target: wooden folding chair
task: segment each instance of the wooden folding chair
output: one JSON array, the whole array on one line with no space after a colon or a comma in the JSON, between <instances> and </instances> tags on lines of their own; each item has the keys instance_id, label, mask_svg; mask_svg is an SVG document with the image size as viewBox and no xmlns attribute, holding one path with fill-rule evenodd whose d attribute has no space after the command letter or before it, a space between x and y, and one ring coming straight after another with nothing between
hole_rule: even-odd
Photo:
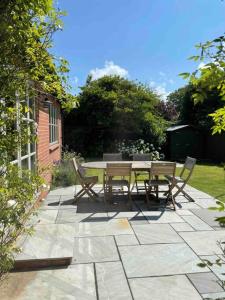
<instances>
[{"instance_id":1,"label":"wooden folding chair","mask_svg":"<svg viewBox=\"0 0 225 300\"><path fill-rule=\"evenodd\" d=\"M103 161L122 161L122 153L103 153Z\"/></svg>"},{"instance_id":2,"label":"wooden folding chair","mask_svg":"<svg viewBox=\"0 0 225 300\"><path fill-rule=\"evenodd\" d=\"M134 174L135 178L133 188L132 186L132 191L135 185L136 187L137 193L142 190L145 190L145 186L142 186L138 185L138 182L142 182L145 180L141 179L140 180L140 176L147 176L148 180L149 178L150 171L136 170L135 169ZM133 161L150 161L150 154L148 153L140 154L142 153L137 153L133 154Z\"/></svg>"},{"instance_id":3,"label":"wooden folding chair","mask_svg":"<svg viewBox=\"0 0 225 300\"><path fill-rule=\"evenodd\" d=\"M122 161L122 153L103 153L103 161ZM104 188L104 184L105 178L104 180L105 176L105 172L103 175L103 190Z\"/></svg>"},{"instance_id":4,"label":"wooden folding chair","mask_svg":"<svg viewBox=\"0 0 225 300\"><path fill-rule=\"evenodd\" d=\"M185 161L184 165L181 171L180 176L174 178L173 181L173 188L176 187L177 189L177 190L173 197L175 198L178 194L182 193L189 201L194 201L184 190L184 188L188 182L191 177L192 174L196 163L196 159L195 158L187 157ZM172 180L171 176L167 175L166 178L171 181Z\"/></svg>"},{"instance_id":5,"label":"wooden folding chair","mask_svg":"<svg viewBox=\"0 0 225 300\"><path fill-rule=\"evenodd\" d=\"M82 188L78 193L74 195L74 201L76 201L86 194L91 198L91 199L96 200L98 196L98 194L93 191L93 187L98 181L98 176L87 176L86 177L84 168L78 163L74 157L73 162L73 164L78 180L80 183L82 187Z\"/></svg>"},{"instance_id":6,"label":"wooden folding chair","mask_svg":"<svg viewBox=\"0 0 225 300\"><path fill-rule=\"evenodd\" d=\"M124 194L127 193L128 197L128 202L131 210L132 208L132 203L130 187L131 180L131 176L132 164L130 163L107 163L105 175L104 180L104 191L105 201L106 203L109 194L111 200L113 192L114 193ZM124 178L122 179L116 179L115 176L121 176ZM123 188L126 187L127 191Z\"/></svg>"},{"instance_id":7,"label":"wooden folding chair","mask_svg":"<svg viewBox=\"0 0 225 300\"><path fill-rule=\"evenodd\" d=\"M150 207L150 203L149 194L151 193L155 193L158 200L158 194L161 192L165 194L165 190L160 191L158 187L168 187L168 189L166 192L168 202L170 199L173 205L175 211L176 210L174 198L172 194L173 182L175 175L176 167L176 163L170 162L151 162L150 176L149 180L144 181L145 185L146 195L147 205L149 209ZM160 179L159 176L170 176L171 180L165 179Z\"/></svg>"}]
</instances>

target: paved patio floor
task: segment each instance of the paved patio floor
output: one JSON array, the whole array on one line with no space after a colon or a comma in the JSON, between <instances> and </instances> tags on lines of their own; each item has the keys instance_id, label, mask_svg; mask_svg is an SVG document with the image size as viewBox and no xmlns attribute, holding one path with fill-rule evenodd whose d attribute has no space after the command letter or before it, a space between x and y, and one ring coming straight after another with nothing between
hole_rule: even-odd
<instances>
[{"instance_id":1,"label":"paved patio floor","mask_svg":"<svg viewBox=\"0 0 225 300\"><path fill-rule=\"evenodd\" d=\"M35 234L22 240L22 253L17 256L17 260L40 258L52 258L72 256L72 264L65 268L51 268L26 272L12 272L0 291L0 300L40 300L44 299L111 300L192 300L225 298L225 292L218 279L223 279L225 270L214 266L210 268L201 268L197 265L203 259L215 260L217 255L221 255L221 249L217 246L217 241L225 241L225 232L215 221L215 217L225 214L207 210L211 206L215 206L215 200L210 196L189 186L186 189L196 202L190 202L182 196L176 197L177 207L176 212L161 204L153 203L151 211L147 209L144 195L133 194L134 205L133 211L129 211L126 205L124 196L114 198L114 203L106 206L101 196L98 202L94 202L87 198L81 199L75 206L72 202L75 189L79 190L78 186L74 186L51 191L39 210L38 216L33 217L28 223L35 226ZM95 191L99 191L102 187L98 186Z\"/></svg>"}]
</instances>

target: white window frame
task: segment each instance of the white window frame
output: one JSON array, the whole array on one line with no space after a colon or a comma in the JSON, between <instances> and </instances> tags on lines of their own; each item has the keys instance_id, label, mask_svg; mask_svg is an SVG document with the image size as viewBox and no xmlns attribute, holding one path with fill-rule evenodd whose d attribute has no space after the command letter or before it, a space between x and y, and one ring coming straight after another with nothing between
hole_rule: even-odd
<instances>
[{"instance_id":1,"label":"white window frame","mask_svg":"<svg viewBox=\"0 0 225 300\"><path fill-rule=\"evenodd\" d=\"M52 104L50 104L49 109L49 141L50 145L55 144L59 142L59 137L58 124L58 120L59 112L57 108L57 107Z\"/></svg>"},{"instance_id":2,"label":"white window frame","mask_svg":"<svg viewBox=\"0 0 225 300\"><path fill-rule=\"evenodd\" d=\"M26 145L27 149L25 150L27 150L25 155L22 155L22 145L18 145L17 154L17 159L12 161L11 163L13 164L17 164L19 166L18 167L22 168L22 164L23 160L28 159L28 170L32 170L31 158L32 160L33 156L36 164L36 143L34 143L34 151L31 151L31 142L29 141ZM16 108L17 114L16 127L19 132L20 130L21 118L20 111L20 107L21 105L20 100L18 94L16 96ZM31 119L31 116L30 109L29 109L25 118L22 118L23 121L27 122L28 125L32 123L33 123L34 125L36 116L35 115L35 101L34 99L33 106L33 119ZM30 99L27 91L26 96L26 106L30 108ZM29 130L28 129L28 134L30 134Z\"/></svg>"}]
</instances>

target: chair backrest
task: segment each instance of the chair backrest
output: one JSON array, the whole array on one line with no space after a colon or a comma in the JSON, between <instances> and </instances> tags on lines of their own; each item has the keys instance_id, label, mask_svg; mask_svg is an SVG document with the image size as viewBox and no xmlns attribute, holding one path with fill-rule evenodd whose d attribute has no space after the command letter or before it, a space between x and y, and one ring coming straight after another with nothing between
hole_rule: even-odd
<instances>
[{"instance_id":1,"label":"chair backrest","mask_svg":"<svg viewBox=\"0 0 225 300\"><path fill-rule=\"evenodd\" d=\"M134 154L133 155L133 160L136 161L150 161L150 154L148 153L140 154L142 153L136 153Z\"/></svg>"},{"instance_id":2,"label":"chair backrest","mask_svg":"<svg viewBox=\"0 0 225 300\"><path fill-rule=\"evenodd\" d=\"M184 164L183 168L181 172L180 177L187 181L190 177L192 174L194 167L196 163L196 159L195 158L187 157ZM184 178L184 173L186 173L186 175ZM187 170L189 172L184 172Z\"/></svg>"},{"instance_id":3,"label":"chair backrest","mask_svg":"<svg viewBox=\"0 0 225 300\"><path fill-rule=\"evenodd\" d=\"M76 174L78 175L78 179L81 180L85 177L85 171L84 169L80 164L74 157L73 160L73 164Z\"/></svg>"},{"instance_id":4,"label":"chair backrest","mask_svg":"<svg viewBox=\"0 0 225 300\"><path fill-rule=\"evenodd\" d=\"M103 156L103 161L122 161L122 153L104 153Z\"/></svg>"},{"instance_id":5,"label":"chair backrest","mask_svg":"<svg viewBox=\"0 0 225 300\"><path fill-rule=\"evenodd\" d=\"M107 177L120 176L127 176L131 177L132 164L130 163L107 163L106 168L106 175Z\"/></svg>"},{"instance_id":6,"label":"chair backrest","mask_svg":"<svg viewBox=\"0 0 225 300\"><path fill-rule=\"evenodd\" d=\"M157 176L164 175L169 175L174 177L175 175L176 167L176 163L174 162L152 162L151 165L150 175L150 179L154 179L156 175Z\"/></svg>"}]
</instances>

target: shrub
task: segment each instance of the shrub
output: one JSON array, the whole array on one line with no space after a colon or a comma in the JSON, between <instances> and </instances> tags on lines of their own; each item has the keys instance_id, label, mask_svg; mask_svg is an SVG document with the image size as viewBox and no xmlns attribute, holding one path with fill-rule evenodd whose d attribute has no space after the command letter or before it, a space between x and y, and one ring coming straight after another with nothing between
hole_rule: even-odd
<instances>
[{"instance_id":1,"label":"shrub","mask_svg":"<svg viewBox=\"0 0 225 300\"><path fill-rule=\"evenodd\" d=\"M31 229L24 226L24 223L31 214L32 214L34 201L36 199L38 191L43 184L43 180L38 176L28 171L22 171L16 166L9 164L1 171L0 180L0 278L13 267L14 259L13 255L20 250L16 244L17 237L22 233L29 233Z\"/></svg>"},{"instance_id":2,"label":"shrub","mask_svg":"<svg viewBox=\"0 0 225 300\"><path fill-rule=\"evenodd\" d=\"M53 169L52 188L70 186L76 184L76 177L72 163L72 159L75 158L82 163L83 159L80 154L72 151L68 151L66 147L62 154L62 160L58 161L56 161L54 166Z\"/></svg>"},{"instance_id":3,"label":"shrub","mask_svg":"<svg viewBox=\"0 0 225 300\"><path fill-rule=\"evenodd\" d=\"M126 158L129 158L132 154L139 153L149 153L150 155L150 159L153 160L161 160L165 157L163 153L160 153L161 149L159 146L157 149L156 149L153 144L146 142L142 139L139 139L135 141L128 141L124 140L121 142L117 142L117 151L121 152Z\"/></svg>"}]
</instances>

